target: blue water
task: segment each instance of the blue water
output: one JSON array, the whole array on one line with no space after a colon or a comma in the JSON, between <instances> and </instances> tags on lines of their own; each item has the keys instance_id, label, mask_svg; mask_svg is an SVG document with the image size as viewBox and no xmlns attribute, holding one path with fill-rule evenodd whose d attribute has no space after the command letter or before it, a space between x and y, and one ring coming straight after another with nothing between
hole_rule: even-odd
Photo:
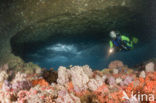
<instances>
[{"instance_id":1,"label":"blue water","mask_svg":"<svg viewBox=\"0 0 156 103\"><path fill-rule=\"evenodd\" d=\"M93 42L87 43L84 42L74 43L75 42L65 43L58 41L54 43L49 43L43 47L40 48L34 52L29 53L25 55L24 59L27 61L31 61L37 64L42 67L49 68L54 68L56 71L59 66L65 66L67 67L71 65L89 65L91 68L96 69L102 69L106 68L111 61L116 60L120 60L122 61L130 67L134 66L148 60L156 57L156 52L155 54L156 49L156 45L155 47L156 41L154 40L145 43L140 41L141 42L137 44L134 49L130 51L113 53L113 54L109 56L108 53L108 43L104 42L92 43Z\"/></svg>"}]
</instances>

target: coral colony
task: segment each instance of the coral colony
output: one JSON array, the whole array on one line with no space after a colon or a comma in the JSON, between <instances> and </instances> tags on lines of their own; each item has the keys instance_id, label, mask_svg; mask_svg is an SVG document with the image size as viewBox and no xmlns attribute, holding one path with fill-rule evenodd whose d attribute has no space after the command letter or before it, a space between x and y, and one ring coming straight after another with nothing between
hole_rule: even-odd
<instances>
[{"instance_id":1,"label":"coral colony","mask_svg":"<svg viewBox=\"0 0 156 103\"><path fill-rule=\"evenodd\" d=\"M130 69L120 61L114 61L109 64L109 67L100 71L99 70L93 71L88 65L82 66L75 66L68 68L60 66L57 73L53 71L47 70L46 72L42 70L41 72L37 73L27 73L23 72L13 73L11 69L9 68L7 64L1 67L0 78L0 103L137 103L142 102L147 103L154 103L156 100L156 79L155 62L153 61L147 63L143 66L137 70ZM48 78L49 80L45 78L50 72L52 76ZM55 81L54 76L56 79ZM50 80L51 77L51 82Z\"/></svg>"}]
</instances>

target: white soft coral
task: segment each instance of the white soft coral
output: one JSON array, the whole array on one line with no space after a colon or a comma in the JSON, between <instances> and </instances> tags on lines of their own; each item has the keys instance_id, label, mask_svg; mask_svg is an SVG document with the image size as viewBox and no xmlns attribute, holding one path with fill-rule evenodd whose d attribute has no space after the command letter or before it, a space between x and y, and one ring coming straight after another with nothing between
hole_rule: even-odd
<instances>
[{"instance_id":1,"label":"white soft coral","mask_svg":"<svg viewBox=\"0 0 156 103\"><path fill-rule=\"evenodd\" d=\"M56 99L56 103L81 103L80 98L79 98L75 96L71 93L69 93L65 90L61 90L63 91L59 91L58 94L58 98Z\"/></svg>"},{"instance_id":2,"label":"white soft coral","mask_svg":"<svg viewBox=\"0 0 156 103\"><path fill-rule=\"evenodd\" d=\"M25 73L18 72L15 76L14 81L13 79L12 83L15 83L19 81L27 81L27 74Z\"/></svg>"},{"instance_id":3,"label":"white soft coral","mask_svg":"<svg viewBox=\"0 0 156 103\"><path fill-rule=\"evenodd\" d=\"M72 83L73 83L74 87L75 90L80 92L82 90L82 89L86 89L87 87L87 85L86 85L89 80L89 79L88 75L84 72L82 67L78 66L73 66L75 67L72 67L70 71ZM79 90L80 88L80 91Z\"/></svg>"},{"instance_id":4,"label":"white soft coral","mask_svg":"<svg viewBox=\"0 0 156 103\"><path fill-rule=\"evenodd\" d=\"M8 78L8 76L7 72L3 70L3 71L0 72L0 82L2 82Z\"/></svg>"},{"instance_id":5,"label":"white soft coral","mask_svg":"<svg viewBox=\"0 0 156 103\"><path fill-rule=\"evenodd\" d=\"M103 78L101 78L101 77L97 75L95 79L90 79L89 83L88 84L88 88L93 91L97 90L99 87L103 85Z\"/></svg>"},{"instance_id":6,"label":"white soft coral","mask_svg":"<svg viewBox=\"0 0 156 103\"><path fill-rule=\"evenodd\" d=\"M58 76L57 83L61 85L63 85L67 83L68 81L69 83L69 75L68 71L65 67L61 66L60 66L58 70Z\"/></svg>"},{"instance_id":7,"label":"white soft coral","mask_svg":"<svg viewBox=\"0 0 156 103\"><path fill-rule=\"evenodd\" d=\"M83 66L82 67L84 72L88 77L92 77L93 73L91 68L87 65Z\"/></svg>"}]
</instances>

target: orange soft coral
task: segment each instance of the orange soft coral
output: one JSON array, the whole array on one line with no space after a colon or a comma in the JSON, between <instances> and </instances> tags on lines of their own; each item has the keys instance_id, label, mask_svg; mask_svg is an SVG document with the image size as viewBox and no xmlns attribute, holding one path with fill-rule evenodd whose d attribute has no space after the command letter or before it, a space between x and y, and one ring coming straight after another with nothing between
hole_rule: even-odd
<instances>
[{"instance_id":1,"label":"orange soft coral","mask_svg":"<svg viewBox=\"0 0 156 103\"><path fill-rule=\"evenodd\" d=\"M119 89L117 91L113 92L111 92L106 84L104 84L98 88L94 93L94 95L95 93L97 97L100 102L101 103L119 103L123 101L122 99L123 95L123 91ZM117 87L112 87L115 88Z\"/></svg>"},{"instance_id":2,"label":"orange soft coral","mask_svg":"<svg viewBox=\"0 0 156 103\"><path fill-rule=\"evenodd\" d=\"M48 86L50 84L43 79L38 79L36 80L32 80L32 85L34 86L38 85L43 86Z\"/></svg>"},{"instance_id":3,"label":"orange soft coral","mask_svg":"<svg viewBox=\"0 0 156 103\"><path fill-rule=\"evenodd\" d=\"M68 82L70 83L67 83L67 87L69 92L73 91L74 89L73 83L72 82Z\"/></svg>"},{"instance_id":4,"label":"orange soft coral","mask_svg":"<svg viewBox=\"0 0 156 103\"><path fill-rule=\"evenodd\" d=\"M155 77L156 73L156 72L151 73L153 72L149 73L147 73L146 78L137 78L130 84L125 88L124 89L128 95L129 97L133 90L134 95L135 93L136 95L139 91L140 94L148 94L146 95L150 94L154 94L155 97L156 95L156 85L155 87L156 83L156 75ZM134 86L136 81L139 81L139 84L135 86ZM151 103L153 103L152 101Z\"/></svg>"}]
</instances>

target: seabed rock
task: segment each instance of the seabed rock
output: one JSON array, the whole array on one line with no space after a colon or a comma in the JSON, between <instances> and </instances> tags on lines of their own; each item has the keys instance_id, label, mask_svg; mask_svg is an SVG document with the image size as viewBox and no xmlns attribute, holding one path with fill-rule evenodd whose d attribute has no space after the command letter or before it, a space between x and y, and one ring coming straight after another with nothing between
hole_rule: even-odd
<instances>
[{"instance_id":1,"label":"seabed rock","mask_svg":"<svg viewBox=\"0 0 156 103\"><path fill-rule=\"evenodd\" d=\"M44 69L41 74L44 79L48 81L46 82L50 83L48 84L55 83L57 82L58 75L56 71L55 72L52 68L49 70Z\"/></svg>"}]
</instances>

